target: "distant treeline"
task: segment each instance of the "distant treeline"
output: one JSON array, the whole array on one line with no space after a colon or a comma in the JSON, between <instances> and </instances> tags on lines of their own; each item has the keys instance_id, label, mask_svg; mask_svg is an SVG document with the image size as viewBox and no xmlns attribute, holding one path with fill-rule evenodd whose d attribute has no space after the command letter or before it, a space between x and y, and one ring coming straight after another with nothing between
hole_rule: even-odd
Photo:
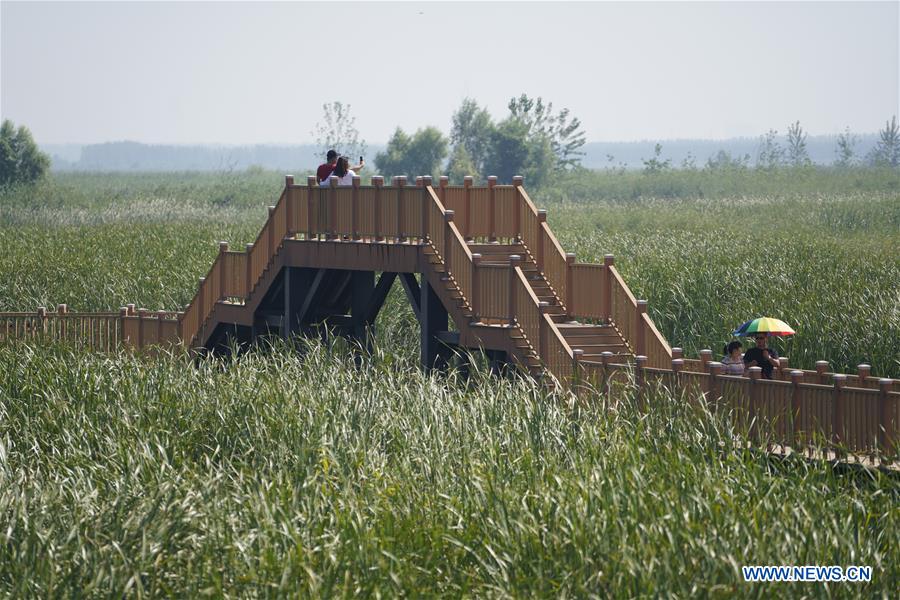
<instances>
[{"instance_id":1,"label":"distant treeline","mask_svg":"<svg viewBox=\"0 0 900 600\"><path fill-rule=\"evenodd\" d=\"M262 145L240 146L188 145L153 145L126 141L78 146L71 145L59 146L48 145L41 148L51 156L53 171L223 171L244 170L251 167L281 170L296 170L313 168L323 160L317 159L318 147L313 145Z\"/></svg>"},{"instance_id":2,"label":"distant treeline","mask_svg":"<svg viewBox=\"0 0 900 600\"><path fill-rule=\"evenodd\" d=\"M258 167L273 170L311 171L320 161L317 157L320 148L314 144L231 146L194 145L153 145L134 142L110 142L90 145L41 145L42 149L51 156L53 171L230 171ZM686 139L682 140L626 142L590 142L582 146L581 166L592 169L642 169L645 161L653 158L656 144L660 142L662 156L676 168L692 160L700 167L723 150L734 158L748 156L754 161L762 145L759 138L733 138L725 140ZM837 135L810 136L805 140L810 160L815 164L830 165L836 160ZM878 134L858 134L855 149L856 156L864 156L876 145ZM385 146L370 144L367 151L372 158Z\"/></svg>"}]
</instances>

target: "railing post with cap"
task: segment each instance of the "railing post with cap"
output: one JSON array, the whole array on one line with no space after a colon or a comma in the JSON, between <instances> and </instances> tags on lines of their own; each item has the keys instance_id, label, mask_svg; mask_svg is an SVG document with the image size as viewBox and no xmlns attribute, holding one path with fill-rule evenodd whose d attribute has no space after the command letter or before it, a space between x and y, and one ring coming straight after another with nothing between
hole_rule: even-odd
<instances>
[{"instance_id":1,"label":"railing post with cap","mask_svg":"<svg viewBox=\"0 0 900 600\"><path fill-rule=\"evenodd\" d=\"M465 241L468 242L472 240L473 236L471 235L472 229L471 225L472 221L471 190L474 181L472 176L465 176L464 179L464 220L463 218L464 230L462 233Z\"/></svg>"},{"instance_id":2,"label":"railing post with cap","mask_svg":"<svg viewBox=\"0 0 900 600\"><path fill-rule=\"evenodd\" d=\"M517 241L523 239L521 228L521 217L522 211L525 207L525 203L520 201L521 188L523 187L523 176L518 175L513 177L512 182L516 192L513 204L514 217L514 236Z\"/></svg>"},{"instance_id":3,"label":"railing post with cap","mask_svg":"<svg viewBox=\"0 0 900 600\"><path fill-rule=\"evenodd\" d=\"M218 295L220 300L224 299L226 295L226 279L225 258L229 247L228 242L223 241L219 243L218 269L219 285Z\"/></svg>"},{"instance_id":4,"label":"railing post with cap","mask_svg":"<svg viewBox=\"0 0 900 600\"><path fill-rule=\"evenodd\" d=\"M472 295L471 304L475 321L480 321L480 314L479 310L481 302L480 301L480 285L479 266L482 259L482 255L478 253L472 254Z\"/></svg>"},{"instance_id":5,"label":"railing post with cap","mask_svg":"<svg viewBox=\"0 0 900 600\"><path fill-rule=\"evenodd\" d=\"M352 193L351 216L352 240L356 241L360 241L358 218L359 220L359 192L361 181L361 177L357 175L352 177Z\"/></svg>"},{"instance_id":6,"label":"railing post with cap","mask_svg":"<svg viewBox=\"0 0 900 600\"><path fill-rule=\"evenodd\" d=\"M566 265L565 282L566 288L564 301L566 306L566 310L569 315L574 315L574 291L573 287L574 271L573 267L577 256L573 253L566 253L565 261Z\"/></svg>"},{"instance_id":7,"label":"railing post with cap","mask_svg":"<svg viewBox=\"0 0 900 600\"><path fill-rule=\"evenodd\" d=\"M863 363L858 365L857 370L857 374L860 384L864 384L867 379L871 376L871 365Z\"/></svg>"},{"instance_id":8,"label":"railing post with cap","mask_svg":"<svg viewBox=\"0 0 900 600\"><path fill-rule=\"evenodd\" d=\"M515 325L516 321L516 282L517 274L516 269L520 267L522 262L522 259L520 255L512 254L509 258L509 318L509 324L511 327Z\"/></svg>"},{"instance_id":9,"label":"railing post with cap","mask_svg":"<svg viewBox=\"0 0 900 600\"><path fill-rule=\"evenodd\" d=\"M385 240L382 231L383 227L382 214L382 194L384 182L384 178L381 176L372 176L372 184L374 187L374 209L375 213L374 217L375 235L375 241L381 242Z\"/></svg>"},{"instance_id":10,"label":"railing post with cap","mask_svg":"<svg viewBox=\"0 0 900 600\"><path fill-rule=\"evenodd\" d=\"M294 183L294 179L293 175L285 175L285 200L286 228L285 237L291 237L294 230L294 209L292 201L292 190Z\"/></svg>"},{"instance_id":11,"label":"railing post with cap","mask_svg":"<svg viewBox=\"0 0 900 600\"><path fill-rule=\"evenodd\" d=\"M613 280L611 267L614 265L614 257L611 253L604 256L604 267L606 283L603 293L601 310L603 315L605 315L605 322L608 324L612 322L612 282Z\"/></svg>"},{"instance_id":12,"label":"railing post with cap","mask_svg":"<svg viewBox=\"0 0 900 600\"><path fill-rule=\"evenodd\" d=\"M310 240L317 236L317 227L314 221L314 206L315 206L318 193L318 184L315 176L308 176L307 181L307 240Z\"/></svg>"},{"instance_id":13,"label":"railing post with cap","mask_svg":"<svg viewBox=\"0 0 900 600\"><path fill-rule=\"evenodd\" d=\"M777 359L778 365L778 379L785 380L789 380L790 376L789 363L789 359L786 357L780 357Z\"/></svg>"},{"instance_id":14,"label":"railing post with cap","mask_svg":"<svg viewBox=\"0 0 900 600\"><path fill-rule=\"evenodd\" d=\"M707 373L709 372L709 363L712 362L712 351L709 349L702 349L699 354L700 355L701 367L702 372Z\"/></svg>"},{"instance_id":15,"label":"railing post with cap","mask_svg":"<svg viewBox=\"0 0 900 600\"><path fill-rule=\"evenodd\" d=\"M573 356L572 365L573 369L572 378L572 387L574 388L577 396L581 371L580 362L584 353L583 349L575 348L573 351Z\"/></svg>"},{"instance_id":16,"label":"railing post with cap","mask_svg":"<svg viewBox=\"0 0 900 600\"><path fill-rule=\"evenodd\" d=\"M820 360L815 363L816 371L818 378L818 384L827 384L827 373L829 365L828 361Z\"/></svg>"},{"instance_id":17,"label":"railing post with cap","mask_svg":"<svg viewBox=\"0 0 900 600\"><path fill-rule=\"evenodd\" d=\"M489 176L487 181L488 185L489 220L489 242L493 243L497 241L496 228L496 216L495 187L497 183L497 176Z\"/></svg>"}]
</instances>

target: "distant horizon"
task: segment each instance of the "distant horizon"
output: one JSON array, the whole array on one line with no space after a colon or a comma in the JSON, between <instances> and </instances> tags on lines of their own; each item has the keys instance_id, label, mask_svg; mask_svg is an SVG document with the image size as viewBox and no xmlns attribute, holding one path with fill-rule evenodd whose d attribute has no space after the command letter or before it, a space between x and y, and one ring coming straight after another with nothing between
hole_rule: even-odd
<instances>
[{"instance_id":1,"label":"distant horizon","mask_svg":"<svg viewBox=\"0 0 900 600\"><path fill-rule=\"evenodd\" d=\"M205 171L227 169L241 169L255 166L273 170L290 170L311 167L321 162L325 148L315 143L220 144L151 144L135 141L123 140L89 144L38 144L51 157L53 171L154 171L177 170ZM657 143L662 147L661 158L675 165L688 164L702 165L724 151L735 159L753 161L758 154L762 141L762 136L722 139L680 139L607 142L601 141L587 142L581 149L580 163L587 169L621 168L640 168L646 160L654 156ZM837 135L810 135L806 137L807 153L813 164L828 165L835 161ZM870 152L879 139L877 133L852 133L855 139L854 154L861 159ZM375 166L376 154L385 150L386 144L370 143L365 154L370 168ZM786 147L785 135L778 135L778 142Z\"/></svg>"},{"instance_id":2,"label":"distant horizon","mask_svg":"<svg viewBox=\"0 0 900 600\"><path fill-rule=\"evenodd\" d=\"M240 143L242 142L162 142L131 139L110 139L102 141L84 142L46 142L35 138L36 143L40 146L85 146L118 143L136 143L151 146L164 146L187 147L197 146L208 147L284 146L314 146L319 145L314 141L295 141L287 142L269 141ZM768 130L752 135L738 135L722 138L687 137L667 138L652 138L625 140L619 139L595 139L587 140L585 144L634 144L676 142L726 142L734 140L753 140L762 137ZM813 133L805 131L809 138L836 137L844 133L844 130L833 133ZM857 136L875 136L879 135L880 130L863 132L850 130L850 134ZM366 146L386 146L387 141L373 141L365 140ZM776 129L778 137L786 137L786 129ZM15 123L16 127L28 124ZM444 135L449 137L448 132L442 131Z\"/></svg>"},{"instance_id":3,"label":"distant horizon","mask_svg":"<svg viewBox=\"0 0 900 600\"><path fill-rule=\"evenodd\" d=\"M876 132L900 107L900 2L479 2L342 2L339 28L328 25L336 15L334 2L22 2L0 1L0 116L28 127L40 143L89 145L124 139L152 145L248 145L308 143L323 115L322 105L337 100L349 106L363 140L388 140L397 126L409 132L431 125L449 132L453 113L465 98L474 98L497 121L506 117L508 100L524 93L569 110L591 142L753 139L773 127L781 132L798 119L810 135L837 135L849 126L853 132Z\"/></svg>"}]
</instances>

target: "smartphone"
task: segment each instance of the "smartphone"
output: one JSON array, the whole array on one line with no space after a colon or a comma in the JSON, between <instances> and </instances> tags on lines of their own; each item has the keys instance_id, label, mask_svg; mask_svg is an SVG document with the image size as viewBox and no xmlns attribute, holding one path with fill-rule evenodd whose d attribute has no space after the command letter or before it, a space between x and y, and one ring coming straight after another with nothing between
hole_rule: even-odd
<instances>
[{"instance_id":1,"label":"smartphone","mask_svg":"<svg viewBox=\"0 0 900 600\"><path fill-rule=\"evenodd\" d=\"M360 156L359 159L359 163L362 164L364 162L363 157L364 156Z\"/></svg>"}]
</instances>

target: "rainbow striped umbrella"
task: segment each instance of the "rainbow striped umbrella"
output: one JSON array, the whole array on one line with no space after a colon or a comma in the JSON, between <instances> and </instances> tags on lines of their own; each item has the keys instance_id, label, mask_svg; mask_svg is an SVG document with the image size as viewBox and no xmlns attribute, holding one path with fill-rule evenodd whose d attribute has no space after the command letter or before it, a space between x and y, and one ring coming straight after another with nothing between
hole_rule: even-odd
<instances>
[{"instance_id":1,"label":"rainbow striped umbrella","mask_svg":"<svg viewBox=\"0 0 900 600\"><path fill-rule=\"evenodd\" d=\"M744 323L733 332L733 336L747 336L751 337L757 333L766 333L770 335L781 336L793 335L795 332L791 327L781 320L769 317L761 317L753 319Z\"/></svg>"}]
</instances>

